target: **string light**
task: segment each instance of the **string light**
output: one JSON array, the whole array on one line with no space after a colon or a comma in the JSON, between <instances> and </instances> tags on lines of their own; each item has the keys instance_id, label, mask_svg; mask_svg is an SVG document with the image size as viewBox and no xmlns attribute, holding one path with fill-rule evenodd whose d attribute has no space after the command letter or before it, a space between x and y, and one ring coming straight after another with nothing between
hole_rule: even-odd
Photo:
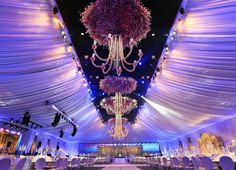
<instances>
[{"instance_id":1,"label":"string light","mask_svg":"<svg viewBox=\"0 0 236 170\"><path fill-rule=\"evenodd\" d=\"M71 36L67 36L67 31L64 31L68 28L65 28L64 22L60 21L60 18L62 18L60 13L59 10L57 10L55 13L55 9L58 9L57 7L52 8L54 9L53 12L55 16L53 19L53 23L54 22L59 25L61 31L60 32L62 36L66 43L66 49L67 51L72 53L72 58L74 61L76 65L78 70L78 74L81 76L85 75L84 74L81 68L81 66L78 60L77 61L77 56L73 56L77 54L76 53L75 54L74 49L72 45L71 40L69 40L69 37ZM87 81L84 77L83 81L83 85L84 87L88 87L88 85ZM90 95L92 95L91 90L88 88L88 91ZM81 35L85 35L82 31L81 34ZM52 5L54 5L53 3Z\"/></svg>"},{"instance_id":2,"label":"string light","mask_svg":"<svg viewBox=\"0 0 236 170\"><path fill-rule=\"evenodd\" d=\"M161 72L162 65L167 58L168 58L169 52L169 43L170 45L172 41L176 39L175 38L177 33L177 28L182 22L181 17L184 15L182 14L181 14L179 19L177 20L175 25L174 25L172 30L174 30L171 35L171 32L170 34L166 33L168 34L164 34L165 36L172 35L170 38L170 40L169 42L167 38L167 42L165 46L165 52L161 55L165 55L164 56L160 58L157 68L154 74L153 73L153 77L152 81L154 82L151 82L151 86L152 88L155 84L155 79L157 79L157 75L160 75L160 70ZM150 91L150 88L147 90Z\"/></svg>"}]
</instances>

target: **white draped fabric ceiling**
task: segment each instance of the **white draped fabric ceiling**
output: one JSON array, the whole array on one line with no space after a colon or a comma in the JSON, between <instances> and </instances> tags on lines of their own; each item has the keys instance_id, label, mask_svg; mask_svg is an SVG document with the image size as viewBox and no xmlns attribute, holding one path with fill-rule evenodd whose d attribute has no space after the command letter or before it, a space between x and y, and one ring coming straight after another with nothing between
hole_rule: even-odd
<instances>
[{"instance_id":1,"label":"white draped fabric ceiling","mask_svg":"<svg viewBox=\"0 0 236 170\"><path fill-rule=\"evenodd\" d=\"M138 127L146 126L153 131L152 135L159 139L167 140L182 135L185 133L213 122L231 117L236 114L236 35L236 0L230 0L225 1L217 0L189 0L185 9L186 12L181 19L180 23L173 26L173 31L170 35L169 40L169 54L162 53L164 58L165 54L167 59L161 59L162 67L155 80L155 84L147 94L147 104L144 105L143 111L138 117ZM176 36L174 36L174 31L177 27ZM176 37L171 41L172 36Z\"/></svg>"},{"instance_id":2,"label":"white draped fabric ceiling","mask_svg":"<svg viewBox=\"0 0 236 170\"><path fill-rule=\"evenodd\" d=\"M65 139L78 141L83 143L88 142L112 142L113 140L107 133L110 126L102 123L98 113L92 103L87 88L83 86L84 78L78 71L71 52L66 49L67 44L60 32L59 26L53 13L53 8L48 0L31 1L27 0L10 0L6 1L0 0L0 119L20 118L27 110L32 115L31 119L43 125L42 131L46 131L57 136L60 129L65 130ZM236 6L236 0L189 0L185 9L185 13L178 27L175 39L168 44L170 50L166 60L162 62L162 70L155 80L155 84L147 94L145 98L146 102L138 116L135 124L128 126L130 132L124 142L152 142L174 138L186 132L220 119L224 119L235 115L236 101ZM46 100L55 105L76 122L79 127L77 135L71 138L72 126L63 120L55 129L51 126L55 113L50 107L45 105Z\"/></svg>"}]
</instances>

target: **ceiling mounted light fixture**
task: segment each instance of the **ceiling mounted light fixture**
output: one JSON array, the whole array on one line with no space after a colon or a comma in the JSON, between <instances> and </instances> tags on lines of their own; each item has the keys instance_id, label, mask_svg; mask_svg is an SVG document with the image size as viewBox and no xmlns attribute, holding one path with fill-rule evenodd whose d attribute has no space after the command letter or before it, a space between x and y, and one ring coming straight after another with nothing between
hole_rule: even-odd
<instances>
[{"instance_id":1,"label":"ceiling mounted light fixture","mask_svg":"<svg viewBox=\"0 0 236 170\"><path fill-rule=\"evenodd\" d=\"M126 113L128 113L134 108L137 106L137 100L127 97L122 96L122 94L127 94L131 93L136 90L137 86L137 81L130 77L126 78L127 77L114 77L108 76L104 78L106 79L101 80L99 86L102 90L109 94L115 94L115 96L112 96L108 98L103 99L100 103L101 106L106 110L108 114L114 114L115 116L115 125L108 131L109 135L115 139L119 140L123 139L128 135L128 131L127 127L124 126L122 121L123 121L122 115Z\"/></svg>"},{"instance_id":2,"label":"ceiling mounted light fixture","mask_svg":"<svg viewBox=\"0 0 236 170\"><path fill-rule=\"evenodd\" d=\"M81 20L84 25L87 29L87 33L94 39L94 43L92 46L94 52L91 58L92 63L96 68L101 68L103 73L106 74L110 71L114 69L119 77L124 69L129 72L133 72L141 59L143 55L141 48L138 53L138 59L132 62L128 61L133 49L134 45L136 45L144 38L150 30L150 22L151 18L149 10L143 6L139 0L130 0L128 4L126 0L113 1L115 0L98 0L90 5L89 5L81 15L82 16ZM96 50L97 48L97 44L107 46L109 51L108 56L104 58L99 56ZM129 48L129 51L125 56L124 51L125 47ZM96 59L100 61L95 63L95 62Z\"/></svg>"}]
</instances>

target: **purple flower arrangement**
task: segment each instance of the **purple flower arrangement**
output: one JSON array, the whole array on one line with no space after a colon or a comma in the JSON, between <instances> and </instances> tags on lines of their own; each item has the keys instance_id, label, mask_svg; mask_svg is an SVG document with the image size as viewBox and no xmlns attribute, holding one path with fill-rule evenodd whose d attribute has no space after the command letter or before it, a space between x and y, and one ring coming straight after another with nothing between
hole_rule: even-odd
<instances>
[{"instance_id":1,"label":"purple flower arrangement","mask_svg":"<svg viewBox=\"0 0 236 170\"><path fill-rule=\"evenodd\" d=\"M109 94L113 94L117 92L119 92L123 94L127 94L131 93L136 90L137 86L137 81L134 79L130 77L117 77L107 76L102 80L100 81L99 85L102 90Z\"/></svg>"},{"instance_id":2,"label":"purple flower arrangement","mask_svg":"<svg viewBox=\"0 0 236 170\"><path fill-rule=\"evenodd\" d=\"M85 10L81 15L81 21L87 29L87 33L95 40L101 45L107 45L108 41L108 34L112 34L112 35L116 34L121 35L123 40L124 46L128 46L130 39L134 39L133 40L134 45L141 41L147 34L150 30L151 20L151 16L149 10L143 6L140 0L97 0L95 3L91 3Z\"/></svg>"}]
</instances>

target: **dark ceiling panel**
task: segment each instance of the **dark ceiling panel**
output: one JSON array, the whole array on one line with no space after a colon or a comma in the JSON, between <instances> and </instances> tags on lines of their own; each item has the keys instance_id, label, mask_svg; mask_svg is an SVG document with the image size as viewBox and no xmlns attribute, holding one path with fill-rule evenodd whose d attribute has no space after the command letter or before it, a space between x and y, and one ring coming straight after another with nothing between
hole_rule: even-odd
<instances>
[{"instance_id":1,"label":"dark ceiling panel","mask_svg":"<svg viewBox=\"0 0 236 170\"><path fill-rule=\"evenodd\" d=\"M132 60L137 59L138 49L142 49L144 55L141 61L133 73L129 73L124 71L122 72L122 76L129 76L134 78L138 81L138 85L137 90L128 96L129 96L138 100L138 107L134 109L128 114L124 115L126 116L130 122L134 122L137 114L144 102L141 96L145 94L148 89L150 81L154 72L159 59L160 55L165 44L168 33L172 25L180 5L181 0L142 0L144 6L150 9L152 18L151 30L146 39L142 40L138 45L138 47L135 47L130 59ZM68 29L73 43L77 53L87 79L89 82L89 87L92 91L92 95L94 98L93 102L105 122L112 116L108 115L105 110L101 108L99 104L101 99L107 96L103 91L99 89L99 81L104 78L104 76L100 69L95 68L91 63L89 58L85 58L86 55L90 57L92 55L93 51L91 47L94 41L86 34L82 34L87 31L80 21L80 13L84 11L84 8L88 6L93 1L89 0L57 0L58 5ZM107 50L102 47L97 51L104 56L108 54ZM115 72L110 72L109 75L115 75Z\"/></svg>"}]
</instances>

